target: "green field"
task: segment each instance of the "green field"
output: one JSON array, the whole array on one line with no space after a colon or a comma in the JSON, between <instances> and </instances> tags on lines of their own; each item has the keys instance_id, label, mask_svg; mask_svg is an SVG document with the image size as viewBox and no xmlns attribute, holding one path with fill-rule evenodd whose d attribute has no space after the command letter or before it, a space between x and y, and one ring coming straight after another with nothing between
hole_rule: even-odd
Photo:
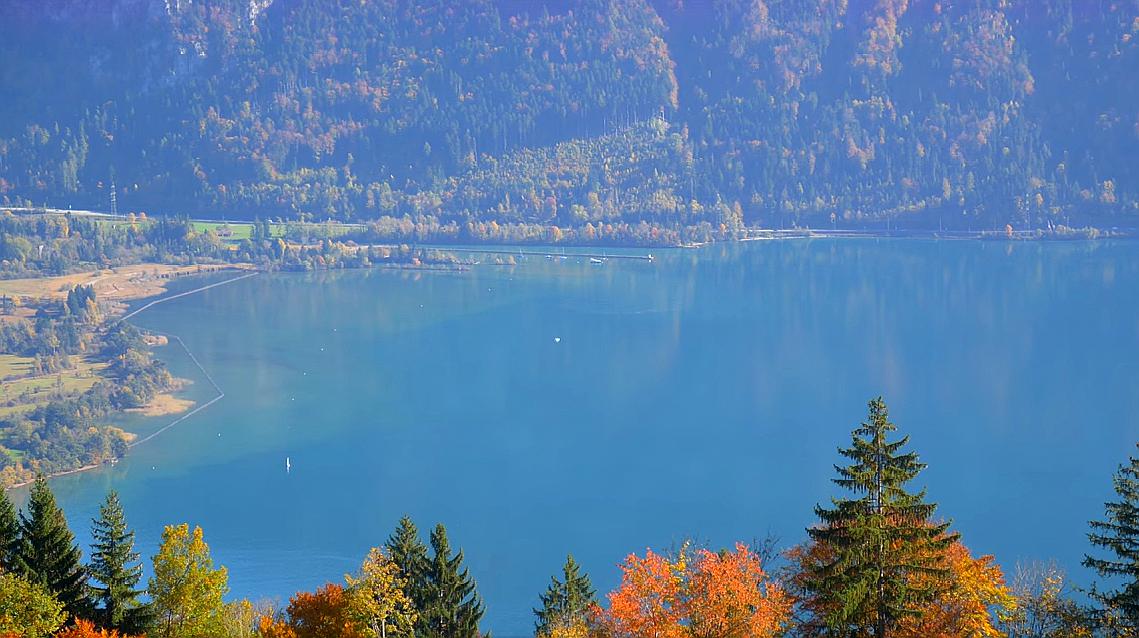
<instances>
[{"instance_id":1,"label":"green field","mask_svg":"<svg viewBox=\"0 0 1139 638\"><path fill-rule=\"evenodd\" d=\"M201 232L215 231L223 241L238 242L252 237L253 223L246 222L199 221L191 221L194 230ZM305 222L304 224L313 236L322 237L327 231L327 236L338 237L361 227L356 224L349 224L325 222ZM299 226L302 222L290 222L286 223L270 223L270 233L272 237L286 237L288 228ZM100 219L99 223L117 226L127 226L130 222L120 219Z\"/></svg>"},{"instance_id":2,"label":"green field","mask_svg":"<svg viewBox=\"0 0 1139 638\"><path fill-rule=\"evenodd\" d=\"M253 224L248 222L229 222L193 221L192 226L199 232L206 232L212 230L217 233L222 240L235 242L251 238ZM325 232L331 237L341 236L357 228L357 226L339 223L315 222L305 222L304 226L309 230L311 234L318 237L323 236ZM270 233L272 237L285 237L289 228L300 226L302 222L290 222L285 224L277 223L270 223Z\"/></svg>"},{"instance_id":3,"label":"green field","mask_svg":"<svg viewBox=\"0 0 1139 638\"><path fill-rule=\"evenodd\" d=\"M38 376L23 376L19 378L4 381L0 386L0 416L28 410L56 396L75 396L89 389L100 379L99 372L106 367L106 363L95 363L77 357L75 368ZM28 375L31 371L32 359L13 355L0 355L0 373L4 378L16 375Z\"/></svg>"},{"instance_id":4,"label":"green field","mask_svg":"<svg viewBox=\"0 0 1139 638\"><path fill-rule=\"evenodd\" d=\"M21 377L29 375L32 370L34 359L30 357L25 357L9 354L0 354L0 379L6 379L10 377Z\"/></svg>"},{"instance_id":5,"label":"green field","mask_svg":"<svg viewBox=\"0 0 1139 638\"><path fill-rule=\"evenodd\" d=\"M223 240L232 241L239 241L251 238L252 230L252 224L240 222L192 222L194 229L199 232L207 232L211 230L215 231ZM279 236L283 231L278 229L275 224L270 224L270 232L275 236Z\"/></svg>"}]
</instances>

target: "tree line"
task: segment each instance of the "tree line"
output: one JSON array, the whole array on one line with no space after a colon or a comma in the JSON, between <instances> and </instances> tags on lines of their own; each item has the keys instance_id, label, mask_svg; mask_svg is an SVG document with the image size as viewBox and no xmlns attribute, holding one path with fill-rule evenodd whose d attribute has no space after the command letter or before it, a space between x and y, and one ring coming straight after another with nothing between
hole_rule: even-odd
<instances>
[{"instance_id":1,"label":"tree line","mask_svg":"<svg viewBox=\"0 0 1139 638\"><path fill-rule=\"evenodd\" d=\"M1117 499L1106 504L1104 519L1090 522L1090 552L1082 563L1103 579L1080 597L1054 565L1023 571L1011 584L993 556L974 556L915 481L925 467L894 424L881 397L870 401L866 418L839 452L847 464L835 466L838 495L815 509L817 520L803 542L777 555L771 547L740 543L719 550L687 542L670 551L628 555L619 565L620 585L601 598L572 554L538 599L533 634L538 638L1125 638L1139 633L1139 458L1133 457L1112 476ZM307 592L297 592L285 606L227 601L227 569L215 566L201 529L184 524L165 527L147 587L141 587L142 564L116 493L109 493L93 523L90 559L86 564L43 476L34 483L25 512L17 512L5 495L0 504L0 635L69 638L147 635L168 638L258 637L265 638L481 638L485 606L460 550L453 549L444 525L436 525L425 544L414 522L404 516L383 544L370 550L356 572Z\"/></svg>"}]
</instances>

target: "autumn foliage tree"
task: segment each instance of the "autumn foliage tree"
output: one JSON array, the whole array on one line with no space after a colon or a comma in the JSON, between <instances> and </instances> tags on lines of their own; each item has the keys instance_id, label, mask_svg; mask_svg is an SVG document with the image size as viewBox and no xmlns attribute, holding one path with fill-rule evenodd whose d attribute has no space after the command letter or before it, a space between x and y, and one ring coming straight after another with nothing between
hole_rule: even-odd
<instances>
[{"instance_id":1,"label":"autumn foliage tree","mask_svg":"<svg viewBox=\"0 0 1139 638\"><path fill-rule=\"evenodd\" d=\"M956 542L945 552L945 562L949 575L950 587L941 596L925 605L918 614L910 615L901 620L893 636L897 638L1003 638L1005 634L998 624L1011 618L1018 603L1006 583L1003 572L991 556L973 557L962 543ZM915 578L922 579L923 575L915 573Z\"/></svg>"},{"instance_id":2,"label":"autumn foliage tree","mask_svg":"<svg viewBox=\"0 0 1139 638\"><path fill-rule=\"evenodd\" d=\"M671 562L664 556L648 550L643 558L630 554L621 566L622 582L618 589L608 594L609 608L601 617L601 624L609 635L616 637L677 638L684 635L679 624L683 617L680 585L683 568Z\"/></svg>"},{"instance_id":3,"label":"autumn foliage tree","mask_svg":"<svg viewBox=\"0 0 1139 638\"><path fill-rule=\"evenodd\" d=\"M44 638L63 624L67 616L63 604L53 596L51 591L41 584L23 578L14 574L0 574L0 638Z\"/></svg>"},{"instance_id":4,"label":"autumn foliage tree","mask_svg":"<svg viewBox=\"0 0 1139 638\"><path fill-rule=\"evenodd\" d=\"M124 634L120 634L117 630L111 629L99 629L92 623L88 621L80 619L73 624L54 634L54 638L132 638Z\"/></svg>"},{"instance_id":5,"label":"autumn foliage tree","mask_svg":"<svg viewBox=\"0 0 1139 638\"><path fill-rule=\"evenodd\" d=\"M716 553L702 549L692 553L686 545L674 560L648 550L643 558L631 554L622 565L622 584L608 595L609 609L598 613L598 624L605 635L615 638L761 638L780 635L789 622L792 602L787 592L767 576L759 556L745 544L739 543L732 549Z\"/></svg>"},{"instance_id":6,"label":"autumn foliage tree","mask_svg":"<svg viewBox=\"0 0 1139 638\"><path fill-rule=\"evenodd\" d=\"M1013 580L1012 591L1016 601L1015 609L1002 620L1001 629L1008 638L1091 638L1093 629L1089 620L1087 610L1072 597L1066 574L1055 563L1039 563L1019 567Z\"/></svg>"},{"instance_id":7,"label":"autumn foliage tree","mask_svg":"<svg viewBox=\"0 0 1139 638\"><path fill-rule=\"evenodd\" d=\"M299 592L293 595L283 617L263 616L259 621L260 633L263 638L364 638L364 634L359 631L349 615L348 598L344 587L333 582L319 587L315 592Z\"/></svg>"},{"instance_id":8,"label":"autumn foliage tree","mask_svg":"<svg viewBox=\"0 0 1139 638\"><path fill-rule=\"evenodd\" d=\"M151 596L155 620L154 635L160 638L181 638L185 636L210 637L224 634L225 608L224 597L228 592L228 573L225 567L215 567L201 528L196 526L191 532L188 524L166 526L160 548L153 560L153 575L149 582L148 592Z\"/></svg>"},{"instance_id":9,"label":"autumn foliage tree","mask_svg":"<svg viewBox=\"0 0 1139 638\"><path fill-rule=\"evenodd\" d=\"M348 587L346 596L349 617L360 627L367 629L367 634L372 638L385 638L389 636L411 636L418 615L406 591L406 582L398 565L379 548L372 548L365 560L358 574L345 576Z\"/></svg>"}]
</instances>

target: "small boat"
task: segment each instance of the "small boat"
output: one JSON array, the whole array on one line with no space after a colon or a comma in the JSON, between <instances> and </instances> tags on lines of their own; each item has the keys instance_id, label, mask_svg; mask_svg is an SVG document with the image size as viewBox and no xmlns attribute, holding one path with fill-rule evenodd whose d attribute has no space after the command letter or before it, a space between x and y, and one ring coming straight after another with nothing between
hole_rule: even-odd
<instances>
[{"instance_id":1,"label":"small boat","mask_svg":"<svg viewBox=\"0 0 1139 638\"><path fill-rule=\"evenodd\" d=\"M286 457L286 461L285 465L287 473L291 473L291 461L289 457Z\"/></svg>"},{"instance_id":2,"label":"small boat","mask_svg":"<svg viewBox=\"0 0 1139 638\"><path fill-rule=\"evenodd\" d=\"M592 256L589 260L591 264L603 264L604 260L599 258L593 257Z\"/></svg>"}]
</instances>

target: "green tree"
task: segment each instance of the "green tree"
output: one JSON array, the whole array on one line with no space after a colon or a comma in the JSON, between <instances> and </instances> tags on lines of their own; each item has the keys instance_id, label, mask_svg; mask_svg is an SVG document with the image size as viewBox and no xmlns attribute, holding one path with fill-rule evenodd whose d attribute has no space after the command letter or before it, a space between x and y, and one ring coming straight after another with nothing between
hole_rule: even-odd
<instances>
[{"instance_id":1,"label":"green tree","mask_svg":"<svg viewBox=\"0 0 1139 638\"><path fill-rule=\"evenodd\" d=\"M0 635L13 635L28 638L41 638L49 635L62 625L67 616L62 605L44 586L28 581L16 574L0 574Z\"/></svg>"},{"instance_id":2,"label":"green tree","mask_svg":"<svg viewBox=\"0 0 1139 638\"><path fill-rule=\"evenodd\" d=\"M140 556L134 549L134 532L127 527L124 512L116 492L112 491L107 496L100 510L99 517L93 521L92 535L93 539L91 562L88 570L94 581L102 585L91 587L100 606L99 623L106 628L119 630L128 633L143 633L142 611L138 598L143 592L137 588L142 574Z\"/></svg>"},{"instance_id":3,"label":"green tree","mask_svg":"<svg viewBox=\"0 0 1139 638\"><path fill-rule=\"evenodd\" d=\"M1120 466L1113 477L1113 487L1120 500L1105 503L1105 520L1090 522L1091 530L1087 537L1093 546L1104 550L1105 557L1086 555L1083 564L1097 572L1102 577L1115 579L1120 583L1117 589L1102 592L1097 588L1091 592L1093 599L1103 606L1104 620L1109 624L1132 635L1139 632L1139 458L1130 457L1128 464Z\"/></svg>"},{"instance_id":4,"label":"green tree","mask_svg":"<svg viewBox=\"0 0 1139 638\"><path fill-rule=\"evenodd\" d=\"M420 538L417 527L407 515L400 519L396 528L386 542L385 547L388 555L398 568L405 582L405 590L416 609L422 610L426 601L425 574L428 561L427 556L427 549Z\"/></svg>"},{"instance_id":5,"label":"green tree","mask_svg":"<svg viewBox=\"0 0 1139 638\"><path fill-rule=\"evenodd\" d=\"M153 560L154 572L148 587L154 619L154 635L160 638L211 638L225 634L226 607L223 599L228 591L226 567L215 568L200 526L192 530L185 524L166 526L162 535L162 543Z\"/></svg>"},{"instance_id":6,"label":"green tree","mask_svg":"<svg viewBox=\"0 0 1139 638\"><path fill-rule=\"evenodd\" d=\"M39 475L32 486L26 512L21 514L20 533L21 539L17 571L33 582L44 586L62 602L66 611L75 617L87 618L91 615L92 607L87 588L87 573L81 561L82 554L69 527L62 511L58 506L44 476Z\"/></svg>"},{"instance_id":7,"label":"green tree","mask_svg":"<svg viewBox=\"0 0 1139 638\"><path fill-rule=\"evenodd\" d=\"M852 446L838 451L852 463L844 467L836 466L835 484L853 493L852 498L832 499L833 508L815 507L821 524L807 530L820 559L808 566L803 581L809 607L814 614L821 633L832 636L871 636L885 638L901 618L914 615L924 605L936 599L951 585L945 563L945 552L958 536L947 532L949 524L931 522L937 505L926 502L926 491L910 492L905 487L926 467L914 452L903 452L908 436L892 441L887 438L897 429L889 419L886 405L880 396L869 403L868 419L852 433Z\"/></svg>"},{"instance_id":8,"label":"green tree","mask_svg":"<svg viewBox=\"0 0 1139 638\"><path fill-rule=\"evenodd\" d=\"M425 582L426 604L419 609L420 619L415 632L418 638L476 638L479 634L478 625L485 611L475 585L463 563L463 553L461 549L453 555L444 525L438 524L432 532L430 541L433 555L427 564Z\"/></svg>"},{"instance_id":9,"label":"green tree","mask_svg":"<svg viewBox=\"0 0 1139 638\"><path fill-rule=\"evenodd\" d=\"M581 573L580 565L576 562L571 554L567 556L561 580L556 576L551 577L551 582L546 591L540 597L543 608L534 610L537 620L535 624L535 635L540 636L549 636L555 629L572 627L584 621L590 607L595 601L595 592L588 574Z\"/></svg>"},{"instance_id":10,"label":"green tree","mask_svg":"<svg viewBox=\"0 0 1139 638\"><path fill-rule=\"evenodd\" d=\"M379 548L374 548L369 552L357 576L347 575L349 615L374 638L385 638L389 635L398 636L411 636L417 616L413 603L405 592L406 583L397 564Z\"/></svg>"},{"instance_id":11,"label":"green tree","mask_svg":"<svg viewBox=\"0 0 1139 638\"><path fill-rule=\"evenodd\" d=\"M19 568L20 537L20 523L17 511L4 490L0 490L0 572L14 572Z\"/></svg>"}]
</instances>

